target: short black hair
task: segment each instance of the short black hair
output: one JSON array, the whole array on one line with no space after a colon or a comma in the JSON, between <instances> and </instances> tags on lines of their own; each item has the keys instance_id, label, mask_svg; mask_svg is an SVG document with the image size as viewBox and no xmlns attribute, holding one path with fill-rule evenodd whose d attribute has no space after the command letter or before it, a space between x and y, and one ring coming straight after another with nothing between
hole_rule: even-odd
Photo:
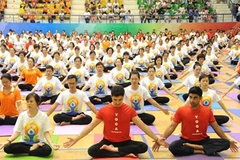
<instances>
[{"instance_id":1,"label":"short black hair","mask_svg":"<svg viewBox=\"0 0 240 160\"><path fill-rule=\"evenodd\" d=\"M196 94L200 97L202 97L202 93L203 93L201 88L196 86L195 86L191 88L190 88L188 93L189 95L192 94Z\"/></svg>"},{"instance_id":2,"label":"short black hair","mask_svg":"<svg viewBox=\"0 0 240 160\"><path fill-rule=\"evenodd\" d=\"M140 80L140 75L138 71L135 70L131 72L129 77L130 79L132 75L137 75Z\"/></svg>"},{"instance_id":3,"label":"short black hair","mask_svg":"<svg viewBox=\"0 0 240 160\"><path fill-rule=\"evenodd\" d=\"M1 80L4 78L9 79L7 80L12 81L12 78L10 74L9 73L5 73L1 76Z\"/></svg>"},{"instance_id":4,"label":"short black hair","mask_svg":"<svg viewBox=\"0 0 240 160\"><path fill-rule=\"evenodd\" d=\"M97 62L96 65L96 67L100 65L103 67L104 67L104 64L101 62Z\"/></svg>"},{"instance_id":5,"label":"short black hair","mask_svg":"<svg viewBox=\"0 0 240 160\"><path fill-rule=\"evenodd\" d=\"M155 72L156 70L156 68L155 67L151 65L151 67L150 65L147 69L148 72L150 69L154 69Z\"/></svg>"},{"instance_id":6,"label":"short black hair","mask_svg":"<svg viewBox=\"0 0 240 160\"><path fill-rule=\"evenodd\" d=\"M75 79L76 83L78 81L77 76L72 74L70 75L68 75L67 80L71 79Z\"/></svg>"},{"instance_id":7,"label":"short black hair","mask_svg":"<svg viewBox=\"0 0 240 160\"><path fill-rule=\"evenodd\" d=\"M93 54L96 55L96 52L94 51L90 51L89 55Z\"/></svg>"},{"instance_id":8,"label":"short black hair","mask_svg":"<svg viewBox=\"0 0 240 160\"><path fill-rule=\"evenodd\" d=\"M34 62L32 63L35 63L35 59L33 57L29 57L28 60L30 59Z\"/></svg>"},{"instance_id":9,"label":"short black hair","mask_svg":"<svg viewBox=\"0 0 240 160\"><path fill-rule=\"evenodd\" d=\"M129 53L130 52L126 51L123 53L123 57L125 55L129 55Z\"/></svg>"},{"instance_id":10,"label":"short black hair","mask_svg":"<svg viewBox=\"0 0 240 160\"><path fill-rule=\"evenodd\" d=\"M41 99L39 95L35 93L29 93L26 97L26 101L27 101L31 98L33 97L35 100L38 106L39 105L41 104Z\"/></svg>"},{"instance_id":11,"label":"short black hair","mask_svg":"<svg viewBox=\"0 0 240 160\"><path fill-rule=\"evenodd\" d=\"M47 64L46 69L51 69L53 72L54 68L50 65L48 65Z\"/></svg>"},{"instance_id":12,"label":"short black hair","mask_svg":"<svg viewBox=\"0 0 240 160\"><path fill-rule=\"evenodd\" d=\"M20 51L18 55L19 57L21 54L24 55L25 58L26 53L24 51Z\"/></svg>"},{"instance_id":13,"label":"short black hair","mask_svg":"<svg viewBox=\"0 0 240 160\"><path fill-rule=\"evenodd\" d=\"M54 52L53 56L57 55L56 54L60 56L60 53L58 52Z\"/></svg>"},{"instance_id":14,"label":"short black hair","mask_svg":"<svg viewBox=\"0 0 240 160\"><path fill-rule=\"evenodd\" d=\"M161 60L161 65L162 63L162 56L158 55L157 56L156 55L154 59L154 63L156 66L156 62L159 57Z\"/></svg>"},{"instance_id":15,"label":"short black hair","mask_svg":"<svg viewBox=\"0 0 240 160\"><path fill-rule=\"evenodd\" d=\"M209 76L205 74L201 74L199 78L199 82L204 78L208 78L209 81Z\"/></svg>"},{"instance_id":16,"label":"short black hair","mask_svg":"<svg viewBox=\"0 0 240 160\"><path fill-rule=\"evenodd\" d=\"M123 64L123 59L119 57L114 61L117 62L115 61L120 60L121 64Z\"/></svg>"},{"instance_id":17,"label":"short black hair","mask_svg":"<svg viewBox=\"0 0 240 160\"><path fill-rule=\"evenodd\" d=\"M203 58L205 61L205 55L201 53L201 55L200 53L197 57L197 61L199 61L200 58Z\"/></svg>"},{"instance_id":18,"label":"short black hair","mask_svg":"<svg viewBox=\"0 0 240 160\"><path fill-rule=\"evenodd\" d=\"M74 58L74 62L78 59L79 59L81 63L82 61L81 57L78 56Z\"/></svg>"},{"instance_id":19,"label":"short black hair","mask_svg":"<svg viewBox=\"0 0 240 160\"><path fill-rule=\"evenodd\" d=\"M113 86L111 90L111 96L113 97L124 96L125 92L124 88L122 86L118 85L114 86Z\"/></svg>"},{"instance_id":20,"label":"short black hair","mask_svg":"<svg viewBox=\"0 0 240 160\"><path fill-rule=\"evenodd\" d=\"M201 66L201 64L200 63L196 61L193 66L193 70L194 69L198 66L202 67Z\"/></svg>"}]
</instances>

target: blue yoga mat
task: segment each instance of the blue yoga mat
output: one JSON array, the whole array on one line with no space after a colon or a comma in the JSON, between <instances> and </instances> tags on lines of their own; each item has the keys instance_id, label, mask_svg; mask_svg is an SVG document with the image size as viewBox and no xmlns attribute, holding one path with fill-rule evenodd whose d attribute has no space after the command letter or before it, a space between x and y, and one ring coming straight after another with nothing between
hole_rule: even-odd
<instances>
[{"instance_id":1,"label":"blue yoga mat","mask_svg":"<svg viewBox=\"0 0 240 160\"><path fill-rule=\"evenodd\" d=\"M227 85L231 86L234 82L226 82ZM239 89L239 87L237 86L234 87L237 89Z\"/></svg>"},{"instance_id":2,"label":"blue yoga mat","mask_svg":"<svg viewBox=\"0 0 240 160\"><path fill-rule=\"evenodd\" d=\"M220 105L216 102L213 102L212 107L212 109L222 109Z\"/></svg>"},{"instance_id":3,"label":"blue yoga mat","mask_svg":"<svg viewBox=\"0 0 240 160\"><path fill-rule=\"evenodd\" d=\"M176 95L183 101L184 103L185 101L183 98L183 94L181 93Z\"/></svg>"},{"instance_id":4,"label":"blue yoga mat","mask_svg":"<svg viewBox=\"0 0 240 160\"><path fill-rule=\"evenodd\" d=\"M174 79L176 80L171 80L173 83L181 83L181 81ZM165 83L170 81L167 79L166 78L163 82Z\"/></svg>"},{"instance_id":5,"label":"blue yoga mat","mask_svg":"<svg viewBox=\"0 0 240 160\"><path fill-rule=\"evenodd\" d=\"M208 126L207 133L215 133L215 132L211 126ZM230 132L230 130L229 130L224 126L220 126L224 133L225 132Z\"/></svg>"},{"instance_id":6,"label":"blue yoga mat","mask_svg":"<svg viewBox=\"0 0 240 160\"><path fill-rule=\"evenodd\" d=\"M240 117L240 109L228 109L228 111L229 111L235 115L239 117Z\"/></svg>"},{"instance_id":7,"label":"blue yoga mat","mask_svg":"<svg viewBox=\"0 0 240 160\"><path fill-rule=\"evenodd\" d=\"M144 107L146 111L158 111L161 110L156 107L152 105L145 105ZM166 104L161 104L162 107L166 108L170 111L175 111L173 110Z\"/></svg>"},{"instance_id":8,"label":"blue yoga mat","mask_svg":"<svg viewBox=\"0 0 240 160\"><path fill-rule=\"evenodd\" d=\"M98 110L104 106L106 106L106 104L97 104L93 106L97 107L95 108ZM91 110L88 106L87 109L87 111L90 111Z\"/></svg>"}]
</instances>

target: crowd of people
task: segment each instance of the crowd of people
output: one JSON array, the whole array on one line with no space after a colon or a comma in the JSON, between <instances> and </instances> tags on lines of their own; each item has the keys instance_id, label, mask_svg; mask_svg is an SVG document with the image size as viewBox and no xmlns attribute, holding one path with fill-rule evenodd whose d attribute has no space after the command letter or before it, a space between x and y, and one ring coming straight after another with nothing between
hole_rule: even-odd
<instances>
[{"instance_id":1,"label":"crowd of people","mask_svg":"<svg viewBox=\"0 0 240 160\"><path fill-rule=\"evenodd\" d=\"M193 29L189 32L180 28L176 35L167 29L158 33L155 29L150 33L143 33L140 28L135 36L128 31L116 35L115 31L101 33L99 30L91 35L86 31L82 34L75 31L68 35L64 30L60 33L57 31L44 33L40 30L29 32L23 31L19 34L11 30L5 36L0 31L0 64L2 68L0 99L0 125L15 125L13 135L4 143L0 145L7 154L20 154L24 153L33 156L49 156L52 149L58 150L59 146L53 143L49 135L50 127L48 118L60 104L63 108L62 112L53 116L53 121L61 126L75 124L75 125L90 124L75 138L71 138L68 142L64 143L64 147L69 148L89 133L102 121L104 122L104 137L102 141L89 148L88 153L93 157L114 157L129 156L134 157L138 154L146 152L148 146L142 142L132 141L129 136L130 124L138 125L144 132L154 140L153 150L157 151L161 145L168 147L173 155L189 155L197 153L209 155L215 155L219 152L230 148L234 153L238 150L236 142L228 139L219 126L229 121L232 116L215 90L208 86L213 84L218 77L213 71L220 71L225 65L224 61L228 60L235 66L236 76L240 73L240 64L239 60L240 52L240 30L233 28L227 32L220 30L214 31L210 30L198 31ZM186 104L178 109L172 119L171 124L166 130L162 137L157 137L147 126L155 123L155 116L146 111L145 106L151 104L167 115L171 113L161 105L167 103L173 98L178 98L176 92L184 86L188 87L188 92L182 96ZM180 122L182 125L182 132L181 139L169 144L165 141L173 132ZM213 115L212 102L217 102L227 115ZM206 132L209 123L213 128L221 139L210 139ZM21 96L22 91L30 91L26 98L27 104L27 111L23 111ZM94 120L81 109L84 102L96 116ZM46 115L38 107L41 103L48 103L52 104ZM181 79L188 76L181 84L173 86L173 79ZM237 78L228 92L240 84L240 78ZM171 98L158 94L159 89L164 90ZM20 134L22 138L19 143L12 143ZM107 105L98 110L94 106L98 104ZM41 91L41 96L37 95L35 91ZM89 90L89 95L85 92ZM240 95L235 95L240 99Z\"/></svg>"}]
</instances>

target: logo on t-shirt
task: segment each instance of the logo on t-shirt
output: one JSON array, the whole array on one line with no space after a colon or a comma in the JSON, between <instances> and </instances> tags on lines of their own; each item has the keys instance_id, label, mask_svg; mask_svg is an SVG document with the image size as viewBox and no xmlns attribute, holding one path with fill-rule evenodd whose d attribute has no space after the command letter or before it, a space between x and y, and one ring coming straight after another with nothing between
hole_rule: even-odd
<instances>
[{"instance_id":1,"label":"logo on t-shirt","mask_svg":"<svg viewBox=\"0 0 240 160\"><path fill-rule=\"evenodd\" d=\"M131 66L127 63L126 64L125 63L123 67L130 72L130 70Z\"/></svg>"},{"instance_id":2,"label":"logo on t-shirt","mask_svg":"<svg viewBox=\"0 0 240 160\"><path fill-rule=\"evenodd\" d=\"M67 110L68 114L73 115L77 113L78 113L78 109L79 101L77 97L73 96L72 96L68 98L67 101Z\"/></svg>"},{"instance_id":3,"label":"logo on t-shirt","mask_svg":"<svg viewBox=\"0 0 240 160\"><path fill-rule=\"evenodd\" d=\"M96 72L95 69L96 71L95 64L94 63L90 63L89 68L89 73L95 73Z\"/></svg>"},{"instance_id":4,"label":"logo on t-shirt","mask_svg":"<svg viewBox=\"0 0 240 160\"><path fill-rule=\"evenodd\" d=\"M148 91L151 96L152 97L156 97L157 95L157 86L154 82L150 82L148 86Z\"/></svg>"},{"instance_id":5,"label":"logo on t-shirt","mask_svg":"<svg viewBox=\"0 0 240 160\"><path fill-rule=\"evenodd\" d=\"M140 94L136 93L135 93L131 95L130 98L130 102L132 107L136 110L140 110L141 108L140 107L140 103L142 100L142 98Z\"/></svg>"},{"instance_id":6,"label":"logo on t-shirt","mask_svg":"<svg viewBox=\"0 0 240 160\"><path fill-rule=\"evenodd\" d=\"M27 67L24 65L20 65L22 66L18 66L20 67L18 69L20 73Z\"/></svg>"},{"instance_id":7,"label":"logo on t-shirt","mask_svg":"<svg viewBox=\"0 0 240 160\"><path fill-rule=\"evenodd\" d=\"M45 67L46 67L48 63L48 59L44 58L42 61L42 66Z\"/></svg>"},{"instance_id":8,"label":"logo on t-shirt","mask_svg":"<svg viewBox=\"0 0 240 160\"><path fill-rule=\"evenodd\" d=\"M144 67L144 61L145 60L142 59L138 60L139 67Z\"/></svg>"},{"instance_id":9,"label":"logo on t-shirt","mask_svg":"<svg viewBox=\"0 0 240 160\"><path fill-rule=\"evenodd\" d=\"M196 80L194 84L194 86L200 86L199 80Z\"/></svg>"},{"instance_id":10,"label":"logo on t-shirt","mask_svg":"<svg viewBox=\"0 0 240 160\"><path fill-rule=\"evenodd\" d=\"M82 75L81 71L77 70L78 71L74 72L74 75L76 75L78 84L82 83Z\"/></svg>"},{"instance_id":11,"label":"logo on t-shirt","mask_svg":"<svg viewBox=\"0 0 240 160\"><path fill-rule=\"evenodd\" d=\"M155 74L156 77L161 79L163 76L163 72L161 70L157 70Z\"/></svg>"},{"instance_id":12,"label":"logo on t-shirt","mask_svg":"<svg viewBox=\"0 0 240 160\"><path fill-rule=\"evenodd\" d=\"M113 66L113 60L109 58L107 61L107 66Z\"/></svg>"},{"instance_id":13,"label":"logo on t-shirt","mask_svg":"<svg viewBox=\"0 0 240 160\"><path fill-rule=\"evenodd\" d=\"M54 88L53 84L51 82L47 82L44 86L44 91L45 91L43 95L49 97L53 96L53 92L52 94Z\"/></svg>"},{"instance_id":14,"label":"logo on t-shirt","mask_svg":"<svg viewBox=\"0 0 240 160\"><path fill-rule=\"evenodd\" d=\"M106 87L105 81L100 79L101 80L97 80L96 85L96 94L105 94L105 85Z\"/></svg>"},{"instance_id":15,"label":"logo on t-shirt","mask_svg":"<svg viewBox=\"0 0 240 160\"><path fill-rule=\"evenodd\" d=\"M212 98L211 97L207 95L203 95L202 98L201 102L203 106L211 108L212 106Z\"/></svg>"},{"instance_id":16,"label":"logo on t-shirt","mask_svg":"<svg viewBox=\"0 0 240 160\"><path fill-rule=\"evenodd\" d=\"M38 142L39 142L38 136L40 128L38 124L36 122L32 121L27 123L24 125L24 142L25 140L27 144L32 144Z\"/></svg>"},{"instance_id":17,"label":"logo on t-shirt","mask_svg":"<svg viewBox=\"0 0 240 160\"><path fill-rule=\"evenodd\" d=\"M124 81L124 75L120 72L118 72L115 78L116 78L118 84L119 83L123 83Z\"/></svg>"},{"instance_id":18,"label":"logo on t-shirt","mask_svg":"<svg viewBox=\"0 0 240 160\"><path fill-rule=\"evenodd\" d=\"M9 62L11 69L16 61L14 58L11 58Z\"/></svg>"},{"instance_id":19,"label":"logo on t-shirt","mask_svg":"<svg viewBox=\"0 0 240 160\"><path fill-rule=\"evenodd\" d=\"M54 67L54 72L55 70L54 74L58 76L60 75L60 68L61 68L57 63Z\"/></svg>"}]
</instances>

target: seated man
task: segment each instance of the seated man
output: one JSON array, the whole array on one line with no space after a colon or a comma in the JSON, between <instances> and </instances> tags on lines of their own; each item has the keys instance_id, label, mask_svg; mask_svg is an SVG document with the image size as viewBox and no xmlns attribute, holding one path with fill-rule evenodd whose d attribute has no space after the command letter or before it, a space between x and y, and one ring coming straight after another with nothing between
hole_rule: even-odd
<instances>
[{"instance_id":1,"label":"seated man","mask_svg":"<svg viewBox=\"0 0 240 160\"><path fill-rule=\"evenodd\" d=\"M111 94L113 102L101 108L98 112L95 120L91 123L75 138L70 138L68 142L64 143L64 148L68 148L74 145L78 141L87 135L99 124L103 121L104 122L103 139L98 143L90 147L88 150L89 155L93 157L121 157L125 156L136 157L136 153L137 154L143 153L147 151L148 147L145 143L131 140L129 135L130 129L130 122L133 121L137 125L149 136L159 145L164 145L167 143L161 143L156 135L141 121L136 112L133 108L124 103L123 104L124 91L123 87L117 85L112 88Z\"/></svg>"},{"instance_id":2,"label":"seated man","mask_svg":"<svg viewBox=\"0 0 240 160\"><path fill-rule=\"evenodd\" d=\"M87 94L80 90L76 89L77 83L77 77L74 75L70 75L67 77L67 81L69 88L70 89L66 90L59 95L55 103L52 105L47 113L48 116L56 109L58 105L62 105L64 106L64 110L62 113L56 114L53 118L56 123L60 123L60 125L80 124L89 124L92 120L92 118L88 115L84 114L84 112L82 112L82 102L86 103L86 104L96 115L97 111L93 104L92 104L87 96Z\"/></svg>"},{"instance_id":3,"label":"seated man","mask_svg":"<svg viewBox=\"0 0 240 160\"><path fill-rule=\"evenodd\" d=\"M108 86L114 86L115 84L113 80L103 72L104 70L104 65L102 62L98 62L96 65L96 74L90 77L88 81L82 89L82 91L86 91L89 87L93 92L93 95L90 97L89 98L91 102L91 103L96 104L108 103L112 102L111 97L108 92Z\"/></svg>"},{"instance_id":4,"label":"seated man","mask_svg":"<svg viewBox=\"0 0 240 160\"><path fill-rule=\"evenodd\" d=\"M200 104L202 96L202 90L198 87L192 87L189 91L189 104L185 106L181 107L177 110L169 127L165 131L162 138L161 136L162 144L174 131L180 122L182 125L181 133L182 133L180 140L175 141L170 144L169 149L173 155L178 156L183 156L195 154L205 154L209 156L215 155L219 152L226 150L230 147L233 152L239 151L235 141L229 140L222 130L218 125L214 117L211 108L205 107ZM207 130L208 124L210 124L220 138L220 139L215 138L213 139L209 138L206 132ZM155 144L152 150L158 149L159 145Z\"/></svg>"}]
</instances>

